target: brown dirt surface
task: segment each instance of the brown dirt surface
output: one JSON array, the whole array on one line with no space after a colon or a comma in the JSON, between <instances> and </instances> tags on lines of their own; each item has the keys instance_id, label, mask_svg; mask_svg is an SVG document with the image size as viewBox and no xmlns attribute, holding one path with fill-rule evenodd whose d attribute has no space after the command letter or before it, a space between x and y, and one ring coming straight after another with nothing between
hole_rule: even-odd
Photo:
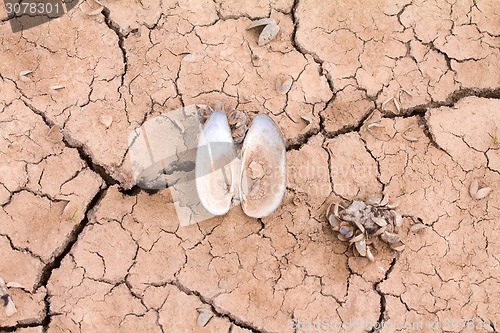
<instances>
[{"instance_id":1,"label":"brown dirt surface","mask_svg":"<svg viewBox=\"0 0 500 333\"><path fill-rule=\"evenodd\" d=\"M18 311L9 317L0 305L0 332L234 332L499 332L500 322L500 7L497 0L431 1L417 0L357 1L285 0L122 1L102 0L103 12L88 16L99 6L95 0L85 0L62 18L13 34L5 7L0 5L0 277L11 285L6 288ZM225 215L180 228L171 190L143 191L134 182L127 135L133 130L157 116L183 106L212 103L217 100L252 115L267 114L276 122L286 139L287 189L281 207L269 216L258 220L245 216L238 206ZM324 217L330 203L364 198L381 193L398 202L406 251L378 250L374 264L353 255L344 242L339 241ZM257 44L259 29L246 30L253 20L272 17L281 28L275 39L262 47ZM484 199L471 198L469 186L475 180L492 191ZM291 77L291 89L284 94L276 92L276 81ZM418 232L409 231L413 223L423 223L426 227Z\"/></svg>"}]
</instances>

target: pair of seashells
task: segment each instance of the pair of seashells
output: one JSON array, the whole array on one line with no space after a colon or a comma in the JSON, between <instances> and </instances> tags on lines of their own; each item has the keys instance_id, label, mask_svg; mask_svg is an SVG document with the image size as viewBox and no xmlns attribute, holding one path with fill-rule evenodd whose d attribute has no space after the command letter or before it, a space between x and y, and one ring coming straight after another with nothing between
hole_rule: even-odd
<instances>
[{"instance_id":1,"label":"pair of seashells","mask_svg":"<svg viewBox=\"0 0 500 333\"><path fill-rule=\"evenodd\" d=\"M242 145L236 144L226 114L217 108L207 119L201 131L197 150L195 167L196 187L201 204L210 213L214 215L225 215L232 206L240 202L244 212L248 217L261 218L270 214L280 206L286 187L286 167L285 144L283 137L279 129L272 119L265 115L257 115L251 123L242 141Z\"/></svg>"}]
</instances>

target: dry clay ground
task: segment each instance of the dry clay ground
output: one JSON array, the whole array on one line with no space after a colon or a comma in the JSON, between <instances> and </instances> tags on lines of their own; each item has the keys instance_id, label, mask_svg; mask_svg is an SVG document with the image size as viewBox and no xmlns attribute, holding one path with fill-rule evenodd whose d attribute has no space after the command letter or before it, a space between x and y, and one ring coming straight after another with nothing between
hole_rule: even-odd
<instances>
[{"instance_id":1,"label":"dry clay ground","mask_svg":"<svg viewBox=\"0 0 500 333\"><path fill-rule=\"evenodd\" d=\"M372 331L377 320L387 324L381 331L494 331L500 324L500 129L500 24L500 7L496 0L452 1L391 0L381 1L258 0L254 1L105 1L102 13L90 15L99 5L89 0L63 17L14 35L0 5L0 277L25 287L7 289L18 310L8 318L0 308L0 332L308 332L311 321L330 320L332 332L343 321L343 331L356 332ZM182 106L216 100L237 106L241 110L268 114L278 123L287 140L288 189L282 206L274 214L261 220L248 218L236 207L225 216L180 229L168 189L151 194L134 187L127 151L127 134L148 119ZM382 192L400 204L406 248L401 254L380 250L375 263L352 257L328 226L323 215L329 202L363 197ZM257 32L245 30L252 20L271 16L282 29L275 40L259 48ZM488 197L475 201L467 190L473 179L493 189ZM275 92L275 80L283 74L293 77L292 89L284 96ZM392 102L382 107L384 100L397 94L400 87L412 94L402 93L400 113ZM409 226L420 218L428 227L420 233L409 232ZM197 323L199 312L213 316L204 328ZM381 114L383 127L367 128L369 121ZM404 322L439 326L402 328ZM63 89L49 93L52 85L64 85ZM18 75L23 70L33 71L23 78ZM463 328L465 318L473 320Z\"/></svg>"}]
</instances>

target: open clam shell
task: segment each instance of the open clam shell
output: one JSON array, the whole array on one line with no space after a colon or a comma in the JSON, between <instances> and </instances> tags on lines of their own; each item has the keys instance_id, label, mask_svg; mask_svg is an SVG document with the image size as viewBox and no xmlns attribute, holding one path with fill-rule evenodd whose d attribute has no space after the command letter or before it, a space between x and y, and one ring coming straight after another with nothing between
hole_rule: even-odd
<instances>
[{"instance_id":1,"label":"open clam shell","mask_svg":"<svg viewBox=\"0 0 500 333\"><path fill-rule=\"evenodd\" d=\"M267 115L258 115L253 120L247 133L242 147L241 168L240 196L242 208L246 215L256 218L264 217L270 214L279 207L283 198L286 187L286 166L285 143L281 133L276 124Z\"/></svg>"},{"instance_id":2,"label":"open clam shell","mask_svg":"<svg viewBox=\"0 0 500 333\"><path fill-rule=\"evenodd\" d=\"M220 111L215 111L209 118L201 131L197 150L195 171L196 179L196 187L200 201L207 211L214 215L222 215L228 212L231 206L235 185L235 181L233 171L237 162L235 150L230 128L226 117L224 113Z\"/></svg>"}]
</instances>

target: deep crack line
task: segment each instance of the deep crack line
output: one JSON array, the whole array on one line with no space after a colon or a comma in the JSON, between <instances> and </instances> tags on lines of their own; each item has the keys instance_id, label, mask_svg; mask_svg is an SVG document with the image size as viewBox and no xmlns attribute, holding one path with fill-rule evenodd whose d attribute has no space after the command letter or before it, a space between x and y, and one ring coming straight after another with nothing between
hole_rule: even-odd
<instances>
[{"instance_id":1,"label":"deep crack line","mask_svg":"<svg viewBox=\"0 0 500 333\"><path fill-rule=\"evenodd\" d=\"M218 310L213 301L205 297L198 292L190 289L181 284L179 281L175 280L176 281L171 281L166 284L174 286L179 290L187 295L193 295L197 297L203 303L210 306L214 314L219 317L227 319L230 323L234 325L248 330L254 333L269 333L266 331L255 327L249 323L241 319L234 316L227 312L222 312Z\"/></svg>"},{"instance_id":2,"label":"deep crack line","mask_svg":"<svg viewBox=\"0 0 500 333\"><path fill-rule=\"evenodd\" d=\"M386 298L384 293L380 291L379 285L388 279L390 274L393 270L397 261L397 255L392 261L388 269L385 274L384 279L374 284L373 289L379 294L380 298L380 312L379 317L373 328L368 332L372 333L379 332L383 326L386 320L386 309L387 303Z\"/></svg>"},{"instance_id":3,"label":"deep crack line","mask_svg":"<svg viewBox=\"0 0 500 333\"><path fill-rule=\"evenodd\" d=\"M46 288L54 270L60 267L62 261L71 251L82 233L89 222L88 213L97 206L104 197L108 188L106 186L96 194L89 203L84 213L84 217L80 223L75 226L68 237L68 240L64 248L54 259L54 260L43 267L41 275L35 291L42 287ZM45 306L45 317L42 322L43 328L43 332L47 332L51 321L50 304L50 296L47 289L44 300Z\"/></svg>"},{"instance_id":4,"label":"deep crack line","mask_svg":"<svg viewBox=\"0 0 500 333\"><path fill-rule=\"evenodd\" d=\"M121 50L123 63L124 67L121 77L121 83L119 89L118 87L118 92L121 98L120 88L124 86L124 78L127 72L128 68L127 52L124 46L124 42L125 36L121 33L119 25L114 22L110 17L110 11L108 7L104 7L102 11L103 17L104 15L106 25L115 33L118 38L118 46Z\"/></svg>"}]
</instances>

